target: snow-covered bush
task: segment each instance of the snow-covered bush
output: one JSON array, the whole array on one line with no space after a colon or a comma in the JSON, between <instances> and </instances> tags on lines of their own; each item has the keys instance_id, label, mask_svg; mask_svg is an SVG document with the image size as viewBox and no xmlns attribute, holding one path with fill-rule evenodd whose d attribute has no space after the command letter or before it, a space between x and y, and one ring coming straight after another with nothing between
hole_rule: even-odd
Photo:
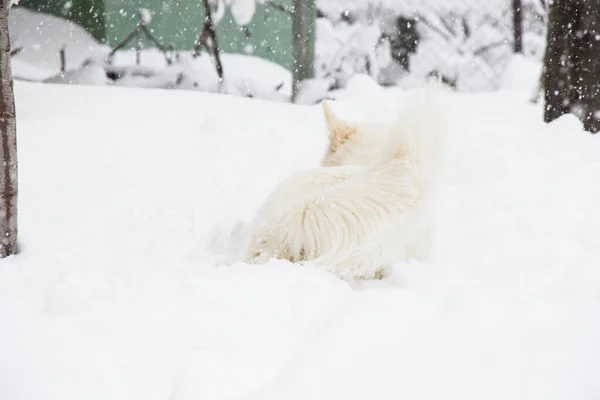
<instances>
[{"instance_id":1,"label":"snow-covered bush","mask_svg":"<svg viewBox=\"0 0 600 400\"><path fill-rule=\"evenodd\" d=\"M540 60L543 58L546 44L546 27L548 10L547 9L547 0L522 0L524 29L523 42L523 51L525 55Z\"/></svg>"},{"instance_id":2,"label":"snow-covered bush","mask_svg":"<svg viewBox=\"0 0 600 400\"><path fill-rule=\"evenodd\" d=\"M356 74L367 74L379 81L381 69L387 67L391 61L390 41L383 37L381 26L376 23L368 25L359 22L352 24L343 22L335 26L329 19L319 18L316 25L317 38L315 63L317 78L332 78L334 87L344 87L348 81Z\"/></svg>"},{"instance_id":3,"label":"snow-covered bush","mask_svg":"<svg viewBox=\"0 0 600 400\"><path fill-rule=\"evenodd\" d=\"M441 75L458 90L467 91L496 90L500 86L505 69L512 55L513 34L511 0L407 0L403 1L385 0L318 0L318 7L323 20L317 23L317 72L320 76L335 75L337 82L343 83L354 73L371 72L364 68L370 59L383 60L390 59L390 49L392 57L389 62L379 62L375 70L379 83L406 86L421 85L430 75ZM540 58L544 48L545 10L542 0L523 0L524 53L528 56ZM392 46L379 42L375 46L372 40L363 40L368 34L352 36L353 31L361 32L365 27L378 28L382 37L388 38ZM394 59L394 40L404 45L402 59ZM332 60L339 61L337 68L331 72L326 70ZM399 21L413 29L417 32L402 31L399 27ZM347 49L353 49L344 57L334 57L337 52L345 53ZM355 54L362 54L360 62L356 62ZM389 53L382 57L381 52Z\"/></svg>"}]
</instances>

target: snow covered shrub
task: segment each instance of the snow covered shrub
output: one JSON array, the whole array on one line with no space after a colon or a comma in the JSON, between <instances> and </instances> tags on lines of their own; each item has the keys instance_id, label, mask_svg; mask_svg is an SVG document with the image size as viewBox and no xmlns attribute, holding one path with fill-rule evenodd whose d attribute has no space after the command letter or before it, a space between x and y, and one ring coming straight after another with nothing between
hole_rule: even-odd
<instances>
[{"instance_id":1,"label":"snow covered shrub","mask_svg":"<svg viewBox=\"0 0 600 400\"><path fill-rule=\"evenodd\" d=\"M522 0L524 30L523 43L523 54L541 61L545 50L546 41L547 5L547 0Z\"/></svg>"},{"instance_id":2,"label":"snow covered shrub","mask_svg":"<svg viewBox=\"0 0 600 400\"><path fill-rule=\"evenodd\" d=\"M512 55L512 13L510 0L490 0L483 2L479 0L409 0L403 1L369 0L319 0L318 5L323 21L318 21L317 34L317 77L334 75L338 84L343 85L351 73L371 73L381 84L407 86L420 85L433 75L441 76L459 91L495 90L499 87L507 64ZM525 55L539 58L543 52L544 44L545 7L544 0L523 0L524 48ZM364 27L379 31L381 40L375 44ZM367 60L379 60L375 72L366 70ZM366 31L361 35L352 33ZM340 52L343 56L333 57Z\"/></svg>"},{"instance_id":3,"label":"snow covered shrub","mask_svg":"<svg viewBox=\"0 0 600 400\"><path fill-rule=\"evenodd\" d=\"M510 40L510 26L505 23L508 19L507 11L503 13L507 17L502 17L497 10L491 11L486 8L482 10L471 10L451 11L439 14L428 13L419 17L420 26L426 33L427 40L423 40L422 47L415 58L415 63L419 65L420 73L429 73L433 70L437 70L443 75L456 81L457 89L464 91L497 90L505 66L512 52Z\"/></svg>"},{"instance_id":4,"label":"snow covered shrub","mask_svg":"<svg viewBox=\"0 0 600 400\"><path fill-rule=\"evenodd\" d=\"M312 93L305 100L310 102L325 98L323 89L333 90L345 87L352 77L361 74L366 74L382 85L393 85L398 77L404 75L410 68L409 58L416 50L419 37L415 20L401 15L391 19L385 16L386 11L380 8L372 8L366 13L357 13L343 12L338 15L326 16L321 13L316 22L315 80L306 85L306 89Z\"/></svg>"},{"instance_id":5,"label":"snow covered shrub","mask_svg":"<svg viewBox=\"0 0 600 400\"><path fill-rule=\"evenodd\" d=\"M378 23L368 24L358 22L353 24L343 21L334 26L333 22L325 18L318 18L316 24L317 40L315 52L315 61L316 65L315 73L318 78L333 78L335 88L344 87L350 78L357 74L367 74L379 81L380 71L391 63L391 48L389 39L383 36L382 28Z\"/></svg>"}]
</instances>

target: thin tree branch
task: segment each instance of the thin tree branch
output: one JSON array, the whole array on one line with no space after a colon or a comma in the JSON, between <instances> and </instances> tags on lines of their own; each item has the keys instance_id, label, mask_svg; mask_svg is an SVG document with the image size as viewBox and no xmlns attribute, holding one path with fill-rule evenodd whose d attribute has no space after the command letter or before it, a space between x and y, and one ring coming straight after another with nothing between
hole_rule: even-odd
<instances>
[{"instance_id":1,"label":"thin tree branch","mask_svg":"<svg viewBox=\"0 0 600 400\"><path fill-rule=\"evenodd\" d=\"M168 52L168 49L153 36L149 30L146 25L142 25L141 30L148 39L160 50L164 52Z\"/></svg>"},{"instance_id":2,"label":"thin tree branch","mask_svg":"<svg viewBox=\"0 0 600 400\"><path fill-rule=\"evenodd\" d=\"M109 54L107 58L109 59L113 57L116 52L121 49L125 46L134 38L139 35L143 25L140 20L135 29L126 37L114 48L112 50Z\"/></svg>"},{"instance_id":3,"label":"thin tree branch","mask_svg":"<svg viewBox=\"0 0 600 400\"><path fill-rule=\"evenodd\" d=\"M423 23L449 43L451 42L451 35L449 32L445 32L439 27L435 25L425 17L423 16L419 16L417 20L418 22L422 22Z\"/></svg>"},{"instance_id":4,"label":"thin tree branch","mask_svg":"<svg viewBox=\"0 0 600 400\"><path fill-rule=\"evenodd\" d=\"M172 58L168 47L164 46L150 31L147 26L148 21L144 20L144 15L140 11L139 16L140 20L132 32L127 36L114 48L110 52L107 57L107 60L111 60L115 53L127 45L133 38L141 39L141 32L157 48L162 52L168 65L172 65ZM139 48L140 43L138 43L136 47L136 62L139 63Z\"/></svg>"},{"instance_id":5,"label":"thin tree branch","mask_svg":"<svg viewBox=\"0 0 600 400\"><path fill-rule=\"evenodd\" d=\"M136 58L136 65L138 65L138 67L141 63L141 59L142 45L141 39L138 35L138 41L135 48Z\"/></svg>"},{"instance_id":6,"label":"thin tree branch","mask_svg":"<svg viewBox=\"0 0 600 400\"><path fill-rule=\"evenodd\" d=\"M203 4L205 12L205 19L202 31L194 46L193 53L194 58L198 57L200 53L200 49L204 47L210 55L214 58L216 71L220 82L222 82L224 78L224 71L220 56L220 51L217 38L215 26L213 22L211 9L208 0L203 0Z\"/></svg>"},{"instance_id":7,"label":"thin tree branch","mask_svg":"<svg viewBox=\"0 0 600 400\"><path fill-rule=\"evenodd\" d=\"M272 8L285 14L289 16L293 16L293 9L283 4L278 3L272 0L265 0L264 5Z\"/></svg>"},{"instance_id":8,"label":"thin tree branch","mask_svg":"<svg viewBox=\"0 0 600 400\"><path fill-rule=\"evenodd\" d=\"M498 41L497 41L481 47L475 50L473 53L476 57L490 50L500 46L505 45L509 43L509 41L505 39L502 40Z\"/></svg>"}]
</instances>

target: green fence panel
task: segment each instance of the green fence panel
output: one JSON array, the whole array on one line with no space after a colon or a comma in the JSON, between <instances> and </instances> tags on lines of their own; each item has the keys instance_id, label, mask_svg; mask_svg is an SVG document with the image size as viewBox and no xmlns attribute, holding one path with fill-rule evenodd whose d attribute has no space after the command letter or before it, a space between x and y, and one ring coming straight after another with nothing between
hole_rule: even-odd
<instances>
[{"instance_id":1,"label":"green fence panel","mask_svg":"<svg viewBox=\"0 0 600 400\"><path fill-rule=\"evenodd\" d=\"M104 41L106 37L104 8L105 4L104 0L20 0L19 6L42 12L64 17L84 27L99 41Z\"/></svg>"}]
</instances>

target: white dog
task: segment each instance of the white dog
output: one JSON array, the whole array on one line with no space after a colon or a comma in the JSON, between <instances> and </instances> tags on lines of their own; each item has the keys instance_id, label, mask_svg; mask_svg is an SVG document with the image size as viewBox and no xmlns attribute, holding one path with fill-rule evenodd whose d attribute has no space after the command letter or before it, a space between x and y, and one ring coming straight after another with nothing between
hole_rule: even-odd
<instances>
[{"instance_id":1,"label":"white dog","mask_svg":"<svg viewBox=\"0 0 600 400\"><path fill-rule=\"evenodd\" d=\"M324 104L325 118L330 135L328 148L321 167L300 172L279 184L263 204L256 217L250 244L245 257L247 263L263 263L272 258L284 259L325 268L344 279L368 279L381 278L389 265L409 258L426 259L431 251L433 230L432 200L439 180L445 148L445 122L434 89L427 89L411 101L393 127L377 124L350 124L335 118L328 106Z\"/></svg>"}]
</instances>

